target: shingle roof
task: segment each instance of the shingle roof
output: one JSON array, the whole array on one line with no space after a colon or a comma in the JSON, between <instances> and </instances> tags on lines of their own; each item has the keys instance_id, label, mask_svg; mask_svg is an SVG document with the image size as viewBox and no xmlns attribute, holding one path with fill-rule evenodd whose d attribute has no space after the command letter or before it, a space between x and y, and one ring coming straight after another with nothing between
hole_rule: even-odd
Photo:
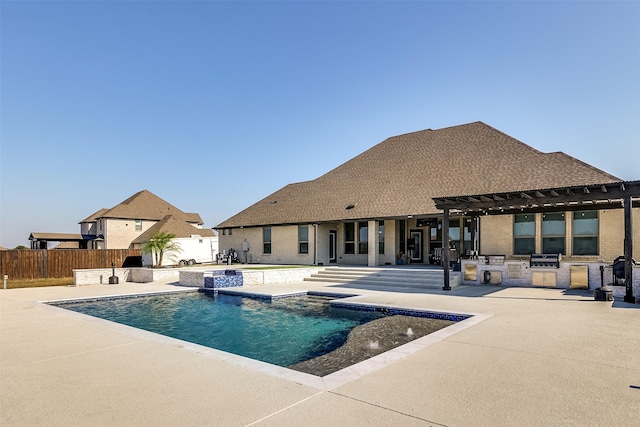
<instances>
[{"instance_id":1,"label":"shingle roof","mask_svg":"<svg viewBox=\"0 0 640 427\"><path fill-rule=\"evenodd\" d=\"M159 221L168 215L173 215L181 218L188 222L199 224L204 224L199 214L195 213L186 213L160 198L147 190L142 190L114 207L110 209L102 209L81 222L92 221L101 218L136 219Z\"/></svg>"},{"instance_id":2,"label":"shingle roof","mask_svg":"<svg viewBox=\"0 0 640 427\"><path fill-rule=\"evenodd\" d=\"M159 232L173 233L178 238L183 238L190 237L193 235L198 235L202 237L214 237L216 233L211 229L200 229L195 227L191 224L180 218L173 215L167 215L160 221L155 224L131 242L136 244L148 242L152 236Z\"/></svg>"},{"instance_id":3,"label":"shingle roof","mask_svg":"<svg viewBox=\"0 0 640 427\"><path fill-rule=\"evenodd\" d=\"M405 217L409 215L425 215L441 213L435 207L432 197L514 191L525 189L614 182L620 179L561 152L543 153L481 122L434 130L429 129L389 138L315 180L288 185L221 223L215 228L304 223L363 219Z\"/></svg>"},{"instance_id":4,"label":"shingle roof","mask_svg":"<svg viewBox=\"0 0 640 427\"><path fill-rule=\"evenodd\" d=\"M103 208L81 221L79 222L82 223L89 222L93 222L102 217L102 215L108 211L110 210L106 208Z\"/></svg>"},{"instance_id":5,"label":"shingle roof","mask_svg":"<svg viewBox=\"0 0 640 427\"><path fill-rule=\"evenodd\" d=\"M68 233L55 233L35 232L31 232L28 240L42 240L61 241L70 240L74 241L87 239L82 234Z\"/></svg>"}]
</instances>

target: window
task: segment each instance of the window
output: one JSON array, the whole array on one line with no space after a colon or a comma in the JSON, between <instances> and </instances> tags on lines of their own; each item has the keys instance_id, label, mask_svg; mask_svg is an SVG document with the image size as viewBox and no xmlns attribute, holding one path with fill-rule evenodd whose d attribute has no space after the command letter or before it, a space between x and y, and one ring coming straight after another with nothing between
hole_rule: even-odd
<instances>
[{"instance_id":1,"label":"window","mask_svg":"<svg viewBox=\"0 0 640 427\"><path fill-rule=\"evenodd\" d=\"M378 231L379 235L379 254L384 254L384 250L385 230L384 221L379 221Z\"/></svg>"},{"instance_id":2,"label":"window","mask_svg":"<svg viewBox=\"0 0 640 427\"><path fill-rule=\"evenodd\" d=\"M226 235L226 229L222 229L222 235Z\"/></svg>"},{"instance_id":3,"label":"window","mask_svg":"<svg viewBox=\"0 0 640 427\"><path fill-rule=\"evenodd\" d=\"M266 227L264 228L263 229L263 253L266 254L271 254L272 250L271 241L271 229L270 227Z\"/></svg>"},{"instance_id":4,"label":"window","mask_svg":"<svg viewBox=\"0 0 640 427\"><path fill-rule=\"evenodd\" d=\"M514 217L514 227L513 231L514 241L514 255L530 255L535 253L535 214L516 214Z\"/></svg>"},{"instance_id":5,"label":"window","mask_svg":"<svg viewBox=\"0 0 640 427\"><path fill-rule=\"evenodd\" d=\"M565 213L547 213L543 214L542 229L542 249L543 253L552 254L565 254Z\"/></svg>"},{"instance_id":6,"label":"window","mask_svg":"<svg viewBox=\"0 0 640 427\"><path fill-rule=\"evenodd\" d=\"M439 242L441 243L442 241L442 219L437 219L436 224L432 224L430 227L430 240L432 244L432 247Z\"/></svg>"},{"instance_id":7,"label":"window","mask_svg":"<svg viewBox=\"0 0 640 427\"><path fill-rule=\"evenodd\" d=\"M345 245L344 254L355 254L355 231L354 223L345 223Z\"/></svg>"},{"instance_id":8,"label":"window","mask_svg":"<svg viewBox=\"0 0 640 427\"><path fill-rule=\"evenodd\" d=\"M473 220L470 218L464 218L463 234L464 240L464 252L473 250L472 231L475 225Z\"/></svg>"},{"instance_id":9,"label":"window","mask_svg":"<svg viewBox=\"0 0 640 427\"><path fill-rule=\"evenodd\" d=\"M598 211L575 211L573 214L573 255L598 255L598 232L599 228L598 215Z\"/></svg>"},{"instance_id":10,"label":"window","mask_svg":"<svg viewBox=\"0 0 640 427\"><path fill-rule=\"evenodd\" d=\"M406 220L400 220L399 223L399 248L400 252L404 253L405 252L406 244Z\"/></svg>"},{"instance_id":11,"label":"window","mask_svg":"<svg viewBox=\"0 0 640 427\"><path fill-rule=\"evenodd\" d=\"M135 230L137 231L141 231L142 229L142 220L140 219L136 219L135 222Z\"/></svg>"},{"instance_id":12,"label":"window","mask_svg":"<svg viewBox=\"0 0 640 427\"><path fill-rule=\"evenodd\" d=\"M230 235L230 237L233 233L233 229L230 228L229 231L228 235Z\"/></svg>"},{"instance_id":13,"label":"window","mask_svg":"<svg viewBox=\"0 0 640 427\"><path fill-rule=\"evenodd\" d=\"M368 222L358 222L358 254L368 254Z\"/></svg>"},{"instance_id":14,"label":"window","mask_svg":"<svg viewBox=\"0 0 640 427\"><path fill-rule=\"evenodd\" d=\"M308 233L308 226L306 225L299 225L298 228L299 254L307 254L309 253L308 248L309 250Z\"/></svg>"}]
</instances>

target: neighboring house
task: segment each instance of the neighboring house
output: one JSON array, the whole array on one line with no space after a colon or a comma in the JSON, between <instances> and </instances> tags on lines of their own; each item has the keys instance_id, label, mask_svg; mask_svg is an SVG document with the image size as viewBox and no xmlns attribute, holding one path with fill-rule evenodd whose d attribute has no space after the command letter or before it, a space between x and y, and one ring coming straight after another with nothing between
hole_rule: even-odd
<instances>
[{"instance_id":1,"label":"neighboring house","mask_svg":"<svg viewBox=\"0 0 640 427\"><path fill-rule=\"evenodd\" d=\"M144 245L158 232L164 232L174 234L176 237L172 240L180 248L174 252L168 252L163 255L162 266L177 265L190 265L196 263L211 263L215 262L218 251L218 238L212 229L196 229L190 224L173 215L167 215L163 219L152 226L139 236L132 243L133 249L143 249ZM155 253L143 253L142 261L144 266L155 265Z\"/></svg>"},{"instance_id":2,"label":"neighboring house","mask_svg":"<svg viewBox=\"0 0 640 427\"><path fill-rule=\"evenodd\" d=\"M208 262L214 261L218 248L217 237L212 229L203 229L203 221L198 213L186 213L148 191L142 190L112 208L103 208L80 222L81 234L45 233L30 233L31 249L47 249L48 242L61 242L55 249L141 249L142 245L157 231L163 231L175 234L180 241L186 261ZM167 262L172 261L169 256Z\"/></svg>"},{"instance_id":3,"label":"neighboring house","mask_svg":"<svg viewBox=\"0 0 640 427\"><path fill-rule=\"evenodd\" d=\"M169 215L194 228L195 234L202 234L213 235L212 230L202 230L203 222L199 214L195 213L186 213L146 190L137 193L110 209L101 209L80 222L82 235L92 236L95 249L127 249L132 248L133 242L148 230Z\"/></svg>"},{"instance_id":4,"label":"neighboring house","mask_svg":"<svg viewBox=\"0 0 640 427\"><path fill-rule=\"evenodd\" d=\"M561 152L543 153L481 122L434 130L430 129L391 137L315 180L291 184L286 186L216 226L221 249L248 247L247 261L277 264L310 264L379 265L405 263L425 264L438 262L438 254L442 252L442 213L435 205L433 197L456 196L612 183L622 181L616 177ZM462 256L478 251L482 254L504 254L507 258L528 257L534 252L563 253L565 257L588 262L611 261L623 253L623 209L612 209L482 217L462 215L452 217L449 228L449 244ZM634 228L640 229L638 209L634 208ZM640 253L640 238L633 243L636 254Z\"/></svg>"}]
</instances>

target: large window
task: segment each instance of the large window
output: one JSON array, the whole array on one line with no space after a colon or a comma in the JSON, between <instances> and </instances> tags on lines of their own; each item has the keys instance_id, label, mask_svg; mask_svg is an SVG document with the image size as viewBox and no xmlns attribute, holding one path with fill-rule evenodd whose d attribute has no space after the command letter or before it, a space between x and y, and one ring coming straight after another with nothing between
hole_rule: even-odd
<instances>
[{"instance_id":1,"label":"large window","mask_svg":"<svg viewBox=\"0 0 640 427\"><path fill-rule=\"evenodd\" d=\"M344 254L355 254L355 223L345 223L345 245Z\"/></svg>"},{"instance_id":2,"label":"large window","mask_svg":"<svg viewBox=\"0 0 640 427\"><path fill-rule=\"evenodd\" d=\"M565 213L543 213L542 230L542 252L548 254L565 254Z\"/></svg>"},{"instance_id":3,"label":"large window","mask_svg":"<svg viewBox=\"0 0 640 427\"><path fill-rule=\"evenodd\" d=\"M514 227L513 231L514 241L514 255L530 255L535 253L535 214L516 214L514 217Z\"/></svg>"},{"instance_id":4,"label":"large window","mask_svg":"<svg viewBox=\"0 0 640 427\"><path fill-rule=\"evenodd\" d=\"M308 225L298 225L298 240L299 254L308 254L309 252Z\"/></svg>"},{"instance_id":5,"label":"large window","mask_svg":"<svg viewBox=\"0 0 640 427\"><path fill-rule=\"evenodd\" d=\"M379 221L378 229L379 237L379 254L384 254L385 229L384 222L385 221Z\"/></svg>"},{"instance_id":6,"label":"large window","mask_svg":"<svg viewBox=\"0 0 640 427\"><path fill-rule=\"evenodd\" d=\"M264 228L263 229L263 253L266 254L270 254L272 253L271 236L271 229L270 227L266 227Z\"/></svg>"},{"instance_id":7,"label":"large window","mask_svg":"<svg viewBox=\"0 0 640 427\"><path fill-rule=\"evenodd\" d=\"M358 222L358 254L368 254L368 222Z\"/></svg>"},{"instance_id":8,"label":"large window","mask_svg":"<svg viewBox=\"0 0 640 427\"><path fill-rule=\"evenodd\" d=\"M599 228L598 217L598 212L594 210L588 211L577 211L573 213L573 255L598 255L598 232Z\"/></svg>"}]
</instances>

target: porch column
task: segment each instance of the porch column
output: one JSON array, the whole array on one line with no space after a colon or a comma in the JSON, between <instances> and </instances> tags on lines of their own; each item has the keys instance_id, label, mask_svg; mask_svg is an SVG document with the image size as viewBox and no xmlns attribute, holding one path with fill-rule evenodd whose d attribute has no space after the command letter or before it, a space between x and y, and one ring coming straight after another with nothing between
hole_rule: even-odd
<instances>
[{"instance_id":1,"label":"porch column","mask_svg":"<svg viewBox=\"0 0 640 427\"><path fill-rule=\"evenodd\" d=\"M478 254L478 250L477 233L478 217L474 215L471 219L471 228L472 254L474 257Z\"/></svg>"},{"instance_id":2,"label":"porch column","mask_svg":"<svg viewBox=\"0 0 640 427\"><path fill-rule=\"evenodd\" d=\"M442 246L443 250L442 254L444 274L444 284L442 290L449 291L451 290L450 283L449 258L450 253L449 246L449 208L444 208L443 216L442 235Z\"/></svg>"},{"instance_id":3,"label":"porch column","mask_svg":"<svg viewBox=\"0 0 640 427\"><path fill-rule=\"evenodd\" d=\"M378 266L379 262L379 253L378 249L379 243L379 236L377 222L376 220L368 220L368 267L374 267Z\"/></svg>"},{"instance_id":4,"label":"porch column","mask_svg":"<svg viewBox=\"0 0 640 427\"><path fill-rule=\"evenodd\" d=\"M625 268L625 283L626 291L624 299L624 302L632 303L635 304L636 300L633 294L633 269L632 258L633 254L632 229L632 200L631 195L624 198L624 246Z\"/></svg>"}]
</instances>

